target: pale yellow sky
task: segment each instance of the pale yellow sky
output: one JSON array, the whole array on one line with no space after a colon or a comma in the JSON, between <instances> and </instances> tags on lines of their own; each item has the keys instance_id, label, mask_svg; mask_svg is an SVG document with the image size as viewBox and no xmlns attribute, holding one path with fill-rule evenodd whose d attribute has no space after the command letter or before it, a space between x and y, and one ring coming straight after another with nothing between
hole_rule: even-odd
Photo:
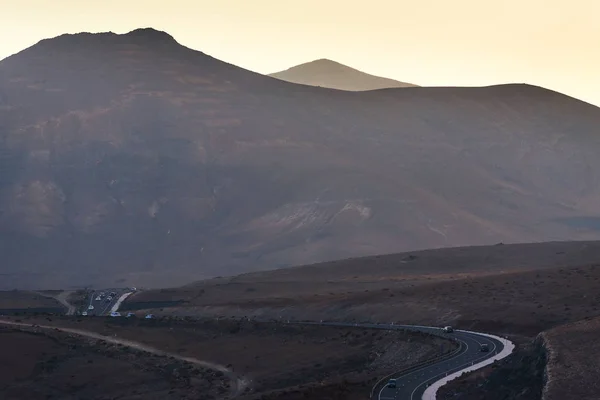
<instances>
[{"instance_id":1,"label":"pale yellow sky","mask_svg":"<svg viewBox=\"0 0 600 400\"><path fill-rule=\"evenodd\" d=\"M139 27L152 27L169 32L182 44L226 61L260 73L275 72L300 63L320 58L328 58L370 73L427 86L471 86L513 82L531 83L559 91L600 106L600 0L416 0L297 0L0 0L0 60L43 39L65 33L110 31L124 33Z\"/></svg>"}]
</instances>

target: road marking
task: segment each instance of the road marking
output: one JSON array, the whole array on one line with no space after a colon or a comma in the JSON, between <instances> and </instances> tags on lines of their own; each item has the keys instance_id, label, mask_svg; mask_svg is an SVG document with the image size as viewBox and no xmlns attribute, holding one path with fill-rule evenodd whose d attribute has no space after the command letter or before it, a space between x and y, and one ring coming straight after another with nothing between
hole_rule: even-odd
<instances>
[{"instance_id":1,"label":"road marking","mask_svg":"<svg viewBox=\"0 0 600 400\"><path fill-rule=\"evenodd\" d=\"M445 374L445 376L448 376L449 372L447 370L446 372L435 376L423 382L416 387L415 388L411 394L410 399L411 400L413 400L414 395L417 390L422 386L433 380L438 378ZM481 360L485 360L489 358L491 354L488 354L483 357L477 358L475 361L479 362ZM472 362L470 361L466 363L461 365L460 367L470 366L468 365ZM465 368L461 368L457 371L450 372L452 373L459 372ZM472 339L480 345L482 343L480 343L475 339L468 337ZM494 351L496 347L496 345L493 341L492 343L494 346Z\"/></svg>"},{"instance_id":2,"label":"road marking","mask_svg":"<svg viewBox=\"0 0 600 400\"><path fill-rule=\"evenodd\" d=\"M459 339L457 339L465 345L465 349L454 357L450 359L449 359L445 361L450 361L454 360L459 357L461 357L467 352L469 348L468 343L465 342ZM408 377L414 374L419 372L423 373L423 369L419 369L417 370L405 375L403 375L395 379L400 379L404 380ZM386 384L385 386L383 386L379 393L379 399L382 400L384 399L381 396L384 389L388 387L387 386ZM425 366L424 369L428 368L428 366ZM408 379L407 382L411 381L412 380ZM412 400L412 396L411 394L411 398Z\"/></svg>"}]
</instances>

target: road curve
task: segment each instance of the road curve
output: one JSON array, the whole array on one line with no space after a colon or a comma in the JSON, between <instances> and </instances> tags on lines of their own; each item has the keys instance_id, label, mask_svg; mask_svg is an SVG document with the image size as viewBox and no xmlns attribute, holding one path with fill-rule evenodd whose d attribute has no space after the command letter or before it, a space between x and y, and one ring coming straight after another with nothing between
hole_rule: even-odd
<instances>
[{"instance_id":1,"label":"road curve","mask_svg":"<svg viewBox=\"0 0 600 400\"><path fill-rule=\"evenodd\" d=\"M382 379L373 389L373 399L384 400L434 400L438 388L450 380L464 372L475 370L511 354L514 346L511 342L496 336L475 332L456 330L452 333L443 333L439 327L418 326L408 325L322 322L316 322L311 324L338 326L354 326L364 328L394 330L408 330L433 334L456 340L460 346L459 350L451 356L434 363L390 377L396 378L397 384L396 388L390 388L386 386L387 379ZM490 352L481 352L480 344L487 344Z\"/></svg>"},{"instance_id":2,"label":"road curve","mask_svg":"<svg viewBox=\"0 0 600 400\"><path fill-rule=\"evenodd\" d=\"M166 352L134 341L99 334L94 332L56 326L32 324L23 323L4 320L0 320L0 325L45 329L50 330L55 330L76 335L104 341L125 346L156 355L170 357L200 366L201 367L220 371L226 375L231 380L232 388L231 397L236 397L240 395L248 385L247 381L243 378L235 374L229 369L224 366L190 357L182 356L178 354Z\"/></svg>"}]
</instances>

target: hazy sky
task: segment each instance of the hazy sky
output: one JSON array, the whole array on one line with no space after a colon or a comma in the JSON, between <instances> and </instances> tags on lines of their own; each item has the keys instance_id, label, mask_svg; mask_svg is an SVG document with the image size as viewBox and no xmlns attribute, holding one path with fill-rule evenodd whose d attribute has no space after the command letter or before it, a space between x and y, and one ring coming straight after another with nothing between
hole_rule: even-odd
<instances>
[{"instance_id":1,"label":"hazy sky","mask_svg":"<svg viewBox=\"0 0 600 400\"><path fill-rule=\"evenodd\" d=\"M515 82L523 82L544 86L600 106L600 0L350 0L35 0L0 0L0 59L15 53L42 39L65 33L110 31L124 33L139 27L152 27L169 32L182 44L226 61L260 73L275 72L300 63L320 58L329 58L370 73L426 86L452 85L467 86Z\"/></svg>"}]
</instances>

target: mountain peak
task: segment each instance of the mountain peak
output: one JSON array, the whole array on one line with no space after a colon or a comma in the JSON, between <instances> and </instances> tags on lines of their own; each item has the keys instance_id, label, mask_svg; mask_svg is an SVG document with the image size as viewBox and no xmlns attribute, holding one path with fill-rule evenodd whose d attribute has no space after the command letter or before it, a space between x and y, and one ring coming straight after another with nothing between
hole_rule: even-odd
<instances>
[{"instance_id":1,"label":"mountain peak","mask_svg":"<svg viewBox=\"0 0 600 400\"><path fill-rule=\"evenodd\" d=\"M334 61L326 58L322 58L316 60L299 65L298 67L302 65L311 65L309 64L315 65L334 66L338 66L346 68L351 68L336 61Z\"/></svg>"},{"instance_id":2,"label":"mountain peak","mask_svg":"<svg viewBox=\"0 0 600 400\"><path fill-rule=\"evenodd\" d=\"M28 53L35 52L39 50L54 51L63 50L76 51L76 49L87 48L91 46L105 45L109 46L118 43L123 43L127 42L133 44L142 45L145 47L151 47L155 45L178 44L178 42L169 34L165 32L151 28L139 28L124 34L119 34L112 32L105 32L95 33L85 32L70 34L72 33L63 34L53 38L44 39L32 46L22 51L21 53Z\"/></svg>"},{"instance_id":3,"label":"mountain peak","mask_svg":"<svg viewBox=\"0 0 600 400\"><path fill-rule=\"evenodd\" d=\"M314 86L319 86L343 90L354 91L360 91L386 88L409 87L418 86L413 84L402 82L396 80L372 75L332 60L323 58L304 63L276 73L270 74L271 77L290 82Z\"/></svg>"},{"instance_id":4,"label":"mountain peak","mask_svg":"<svg viewBox=\"0 0 600 400\"><path fill-rule=\"evenodd\" d=\"M167 42L176 43L176 40L169 34L163 31L157 30L153 28L139 28L125 34L124 36L134 38L139 38L148 41L163 42Z\"/></svg>"}]
</instances>

